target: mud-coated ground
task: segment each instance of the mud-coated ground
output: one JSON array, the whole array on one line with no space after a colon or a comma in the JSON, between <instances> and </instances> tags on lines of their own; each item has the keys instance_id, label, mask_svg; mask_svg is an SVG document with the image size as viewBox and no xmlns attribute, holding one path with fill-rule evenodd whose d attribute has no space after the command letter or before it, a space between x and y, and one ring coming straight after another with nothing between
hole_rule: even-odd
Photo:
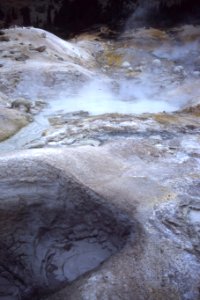
<instances>
[{"instance_id":1,"label":"mud-coated ground","mask_svg":"<svg viewBox=\"0 0 200 300\"><path fill-rule=\"evenodd\" d=\"M96 300L119 300L168 299L200 300L200 267L199 263L200 253L199 227L200 223L200 160L200 126L199 115L200 52L199 47L200 28L196 26L184 26L168 30L148 29L127 30L114 41L102 38L107 34L107 28L101 28L100 32L78 36L67 43L45 31L29 28L16 28L5 30L0 35L0 73L1 109L0 121L4 126L0 126L1 150L0 166L2 197L2 217L11 207L14 212L0 232L3 240L7 231L13 233L14 223L19 224L14 235L22 237L21 228L26 228L26 238L30 234L28 229L36 215L39 221L35 224L28 254L27 275L31 272L34 260L41 262L42 270L39 274L46 285L44 299L55 300ZM60 249L65 249L60 257L68 257L74 249L69 242L76 246L77 240L67 236L67 247L63 248L63 228L76 227L76 210L69 214L69 220L63 223L63 207L73 202L73 194L82 196L81 204L84 212L88 204L91 209L89 213L90 217L82 226L87 229L85 238L105 239L105 233L98 234L104 226L105 212L114 212L116 226L125 219L130 226L128 236L115 250L106 228L107 244L111 247L110 254L96 261L103 264L94 264L79 277L71 283L66 280L55 294L49 287L61 271L55 267L64 266L64 275L71 266L55 259L55 245L46 243L49 235L55 242L58 231ZM18 287L8 296L4 285L1 299L19 299L24 293L26 285L36 289L33 283L27 284L29 279L23 281L19 270ZM48 215L50 208L59 206L62 198L61 212L49 216L45 222L43 211ZM89 236L95 219L104 225ZM12 243L10 261L16 251L21 258L21 245L17 251ZM13 283L14 272L12 268L5 279ZM100 247L90 249L97 256ZM41 253L45 254L46 261L40 261ZM96 207L97 198L104 207ZM113 237L121 230L112 230ZM43 266L52 266L45 273ZM87 193L93 195L88 203ZM17 266L25 259L19 259ZM69 190L62 189L67 184ZM78 235L83 230L78 227ZM81 193L75 194L76 188Z\"/></svg>"}]
</instances>

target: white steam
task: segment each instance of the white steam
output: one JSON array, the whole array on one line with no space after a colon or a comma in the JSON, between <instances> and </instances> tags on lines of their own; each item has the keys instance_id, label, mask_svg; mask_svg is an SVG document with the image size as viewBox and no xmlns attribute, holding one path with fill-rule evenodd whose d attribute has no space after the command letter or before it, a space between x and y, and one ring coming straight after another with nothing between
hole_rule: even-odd
<instances>
[{"instance_id":1,"label":"white steam","mask_svg":"<svg viewBox=\"0 0 200 300\"><path fill-rule=\"evenodd\" d=\"M163 44L162 47L161 47L157 49L153 52L154 55L160 58L163 58L171 60L178 60L186 58L188 60L192 58L192 55L196 55L198 53L199 47L199 42L197 41L192 41L194 42L189 42L184 44L178 45L180 46L176 45Z\"/></svg>"},{"instance_id":2,"label":"white steam","mask_svg":"<svg viewBox=\"0 0 200 300\"><path fill-rule=\"evenodd\" d=\"M126 55L126 48L124 48L124 63L118 73L111 75L111 78L115 76L115 80L102 75L100 69L91 72L96 79L88 81L91 76L88 69L81 66L77 63L67 61L59 65L46 61L40 62L33 60L29 62L29 69L24 71L21 79L14 92L16 97L20 96L33 100L40 98L49 104L49 113L53 113L57 110L62 110L65 112L70 112L83 110L95 115L107 113L114 113L137 114L148 112L155 113L164 111L169 112L177 110L198 97L199 91L199 78L188 78L188 70L184 65L190 65L190 70L196 66L194 60L198 56L199 42L195 41L179 44L166 38L162 45L159 40L153 42L153 50L149 50L142 46L128 49L133 55ZM45 39L49 49L55 50L60 53L68 53L70 59L83 57L84 61L90 60L91 55L86 55L90 52L80 48L75 45L57 38L53 35L48 33ZM137 71L132 77L128 77L129 71L135 72L136 62L141 63L141 70ZM145 36L138 36L143 42L146 37L150 44L151 28L148 35L148 30L146 30ZM183 65L176 65L176 60L182 60ZM195 84L196 89L191 88ZM155 56L160 59L155 60ZM194 76L199 76L197 72Z\"/></svg>"},{"instance_id":3,"label":"white steam","mask_svg":"<svg viewBox=\"0 0 200 300\"><path fill-rule=\"evenodd\" d=\"M144 82L138 84L134 81L122 80L118 86L117 91L112 89L112 85L104 82L100 79L92 81L84 87L75 95L67 95L63 92L61 92L56 100L51 102L51 110L63 110L66 112L70 112L82 110L87 111L92 115L96 115L108 113L133 114L138 114L146 112L155 113L164 111L169 112L173 111L179 108L180 103L172 101L171 103L161 99L157 93L158 88L150 84L149 85Z\"/></svg>"}]
</instances>

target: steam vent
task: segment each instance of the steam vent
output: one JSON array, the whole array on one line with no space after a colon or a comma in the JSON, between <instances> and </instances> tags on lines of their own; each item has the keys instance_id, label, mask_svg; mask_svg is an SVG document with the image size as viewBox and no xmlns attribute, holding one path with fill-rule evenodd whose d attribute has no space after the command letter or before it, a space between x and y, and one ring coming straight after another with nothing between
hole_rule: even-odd
<instances>
[{"instance_id":1,"label":"steam vent","mask_svg":"<svg viewBox=\"0 0 200 300\"><path fill-rule=\"evenodd\" d=\"M200 2L191 0L42 0L8 0L0 2L0 300L200 300Z\"/></svg>"}]
</instances>

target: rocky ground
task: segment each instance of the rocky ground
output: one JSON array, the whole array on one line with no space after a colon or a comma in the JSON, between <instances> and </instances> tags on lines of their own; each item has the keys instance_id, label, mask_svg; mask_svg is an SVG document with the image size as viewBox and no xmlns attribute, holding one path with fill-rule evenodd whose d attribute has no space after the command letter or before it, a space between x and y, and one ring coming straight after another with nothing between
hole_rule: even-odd
<instances>
[{"instance_id":1,"label":"rocky ground","mask_svg":"<svg viewBox=\"0 0 200 300\"><path fill-rule=\"evenodd\" d=\"M127 30L115 39L106 39L114 33L102 26L98 32L78 36L68 43L44 31L31 28L15 28L2 31L0 38L0 80L1 102L0 127L1 151L0 166L2 198L7 204L1 206L1 216L7 215L9 220L0 232L2 238L1 257L5 256L5 248L9 250L8 264L14 260L18 267L16 272L12 266L5 272L4 264L0 263L1 269L2 299L43 299L56 300L61 299L108 300L171 299L200 300L199 250L200 198L199 190L200 128L199 90L200 74L200 52L199 47L200 27L183 26L169 30L147 29ZM72 267L56 257L79 256L79 244L86 252L91 250L97 258L99 251L104 257L87 269L80 264L77 279L71 283L66 272ZM91 207L87 220L76 210L79 205ZM107 227L129 228L124 239L122 232L118 237L119 229L109 232ZM19 239L29 246L24 259L24 246L15 247ZM34 228L30 238L26 227L30 218ZM63 227L68 232L70 227L74 234L64 239ZM12 244L6 236L6 229L16 242ZM57 215L52 214L52 206L54 210L60 202ZM63 210L68 217L68 222L63 221ZM46 211L47 221L41 216L41 212ZM97 248L91 248L91 238ZM112 225L105 225L108 217ZM6 292L5 285L10 287L10 292ZM25 266L26 272L22 272L21 265ZM40 261L40 255L45 257L44 261ZM104 255L102 249L110 252ZM13 230L16 219L17 229ZM31 273L35 276L31 283ZM35 261L38 269L33 267ZM94 225L96 232L91 231ZM77 206L72 203L77 201Z\"/></svg>"}]
</instances>

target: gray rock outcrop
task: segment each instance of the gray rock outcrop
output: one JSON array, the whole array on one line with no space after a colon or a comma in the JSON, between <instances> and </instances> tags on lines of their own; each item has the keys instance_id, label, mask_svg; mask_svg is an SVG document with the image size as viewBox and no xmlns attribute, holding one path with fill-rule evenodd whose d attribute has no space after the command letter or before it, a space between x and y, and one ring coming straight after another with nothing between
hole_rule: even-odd
<instances>
[{"instance_id":1,"label":"gray rock outcrop","mask_svg":"<svg viewBox=\"0 0 200 300\"><path fill-rule=\"evenodd\" d=\"M114 143L99 148L89 147L82 147L75 149L31 150L3 156L0 160L1 172L0 184L1 188L1 251L0 262L2 287L7 285L10 288L1 290L1 294L10 299L44 299L52 300L105 299L123 299L128 300L149 299L154 300L185 299L198 300L200 276L199 259L199 182L197 177L198 167L192 159L185 164L174 161L169 169L169 154L162 163L154 158L152 164L144 157L143 167L139 172L137 160L133 163L132 159L140 149L133 144L121 141L120 144ZM192 168L194 180L188 179ZM184 171L184 178L180 176Z\"/></svg>"}]
</instances>

